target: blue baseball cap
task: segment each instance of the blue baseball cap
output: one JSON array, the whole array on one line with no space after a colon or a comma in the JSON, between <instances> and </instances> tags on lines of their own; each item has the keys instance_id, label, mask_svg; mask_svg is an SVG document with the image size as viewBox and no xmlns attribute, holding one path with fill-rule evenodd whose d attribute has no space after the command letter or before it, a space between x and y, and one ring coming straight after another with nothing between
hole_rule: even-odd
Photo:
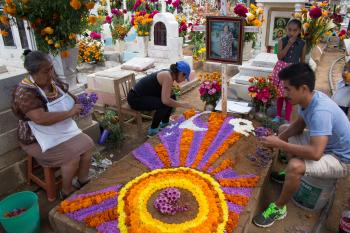
<instances>
[{"instance_id":1,"label":"blue baseball cap","mask_svg":"<svg viewBox=\"0 0 350 233\"><path fill-rule=\"evenodd\" d=\"M185 74L185 77L187 81L189 81L189 77L191 72L191 69L189 65L186 61L178 61L177 63L176 61L176 66L179 72L181 72Z\"/></svg>"}]
</instances>

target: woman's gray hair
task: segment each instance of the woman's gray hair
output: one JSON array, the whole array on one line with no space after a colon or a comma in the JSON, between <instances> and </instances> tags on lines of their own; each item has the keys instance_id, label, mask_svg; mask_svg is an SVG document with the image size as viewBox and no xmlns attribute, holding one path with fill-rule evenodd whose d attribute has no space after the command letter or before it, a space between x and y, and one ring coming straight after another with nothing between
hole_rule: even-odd
<instances>
[{"instance_id":1,"label":"woman's gray hair","mask_svg":"<svg viewBox=\"0 0 350 233\"><path fill-rule=\"evenodd\" d=\"M23 54L25 58L24 59L24 68L31 74L33 74L39 71L41 67L41 65L45 62L50 62L50 58L49 55L40 51L35 51L25 50Z\"/></svg>"}]
</instances>

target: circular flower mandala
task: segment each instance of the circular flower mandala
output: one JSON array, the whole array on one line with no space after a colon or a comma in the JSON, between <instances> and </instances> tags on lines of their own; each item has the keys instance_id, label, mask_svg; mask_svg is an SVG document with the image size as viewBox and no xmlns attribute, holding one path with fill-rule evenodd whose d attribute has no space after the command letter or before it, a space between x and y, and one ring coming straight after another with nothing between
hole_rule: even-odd
<instances>
[{"instance_id":1,"label":"circular flower mandala","mask_svg":"<svg viewBox=\"0 0 350 233\"><path fill-rule=\"evenodd\" d=\"M185 232L202 232L203 229L211 229L211 232L224 232L228 219L228 207L223 193L218 182L209 175L193 169L180 167L182 168L163 169L159 169L143 174L126 184L121 190L118 199L118 226L121 233L134 232L170 233ZM153 194L157 191L168 188L175 188L184 189L192 193L198 204L198 214L194 219L179 223L173 224L166 223L157 219L152 216L147 207L148 202Z\"/></svg>"}]
</instances>

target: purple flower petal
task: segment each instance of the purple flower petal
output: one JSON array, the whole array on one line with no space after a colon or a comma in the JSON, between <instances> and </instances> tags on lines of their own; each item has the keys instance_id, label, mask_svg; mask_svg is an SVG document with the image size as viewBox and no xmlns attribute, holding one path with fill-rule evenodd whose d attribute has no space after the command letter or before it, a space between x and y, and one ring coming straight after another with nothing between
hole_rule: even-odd
<instances>
[{"instance_id":1,"label":"purple flower petal","mask_svg":"<svg viewBox=\"0 0 350 233\"><path fill-rule=\"evenodd\" d=\"M139 147L132 152L135 158L136 159L140 161L141 163L147 167L152 170L162 168L164 167L164 165L160 159L157 154L154 150L151 144L147 143L145 143Z\"/></svg>"}]
</instances>

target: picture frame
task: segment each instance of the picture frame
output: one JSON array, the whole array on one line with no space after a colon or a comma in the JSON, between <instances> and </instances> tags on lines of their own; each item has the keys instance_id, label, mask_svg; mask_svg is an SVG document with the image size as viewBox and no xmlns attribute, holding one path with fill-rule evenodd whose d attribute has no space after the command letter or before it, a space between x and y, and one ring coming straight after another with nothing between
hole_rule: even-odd
<instances>
[{"instance_id":1,"label":"picture frame","mask_svg":"<svg viewBox=\"0 0 350 233\"><path fill-rule=\"evenodd\" d=\"M242 64L243 48L243 19L239 17L217 16L208 16L206 22L206 60L231 64Z\"/></svg>"},{"instance_id":2,"label":"picture frame","mask_svg":"<svg viewBox=\"0 0 350 233\"><path fill-rule=\"evenodd\" d=\"M284 37L286 34L286 28L287 24L292 17L292 10L290 11L285 11L271 10L269 20L268 19L269 25L269 29L267 35L268 35L267 46L272 46L273 48L278 41L278 39Z\"/></svg>"}]
</instances>

